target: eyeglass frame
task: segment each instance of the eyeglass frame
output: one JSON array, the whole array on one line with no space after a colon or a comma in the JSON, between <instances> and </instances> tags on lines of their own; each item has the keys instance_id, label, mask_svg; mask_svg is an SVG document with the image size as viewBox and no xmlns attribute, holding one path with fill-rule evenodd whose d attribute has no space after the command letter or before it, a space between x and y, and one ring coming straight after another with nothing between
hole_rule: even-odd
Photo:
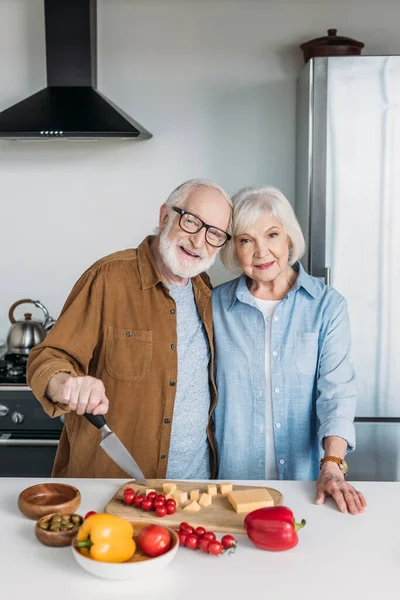
<instances>
[{"instance_id":1,"label":"eyeglass frame","mask_svg":"<svg viewBox=\"0 0 400 600\"><path fill-rule=\"evenodd\" d=\"M210 228L215 229L224 233L227 237L225 241L220 246L216 246L208 241L206 237L205 238L208 244L215 248L222 248L226 243L232 239L232 236L227 232L215 226L207 224L201 219L197 216L189 212L179 208L180 207L173 206L172 209L180 215L179 224L180 228L187 233L194 235L200 232L205 227L206 231L205 237ZM190 232L183 228L181 224L182 217L186 214L191 216L195 218L202 223L201 227L195 232Z\"/></svg>"}]
</instances>

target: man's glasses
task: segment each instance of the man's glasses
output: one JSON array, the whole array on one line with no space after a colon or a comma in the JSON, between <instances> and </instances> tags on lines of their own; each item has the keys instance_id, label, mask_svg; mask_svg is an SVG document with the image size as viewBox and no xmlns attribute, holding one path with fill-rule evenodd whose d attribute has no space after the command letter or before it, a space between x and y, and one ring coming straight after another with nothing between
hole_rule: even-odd
<instances>
[{"instance_id":1,"label":"man's glasses","mask_svg":"<svg viewBox=\"0 0 400 600\"><path fill-rule=\"evenodd\" d=\"M199 218L177 207L172 207L174 211L180 215L179 224L180 228L184 231L191 234L196 234L204 227L206 230L205 239L212 247L222 247L227 241L231 239L231 235L220 229L207 224Z\"/></svg>"}]
</instances>

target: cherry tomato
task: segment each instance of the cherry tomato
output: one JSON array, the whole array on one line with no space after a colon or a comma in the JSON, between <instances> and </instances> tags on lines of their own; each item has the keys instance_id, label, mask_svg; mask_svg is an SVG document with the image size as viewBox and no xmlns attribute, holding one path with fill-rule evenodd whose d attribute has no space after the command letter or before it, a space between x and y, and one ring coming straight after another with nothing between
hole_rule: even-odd
<instances>
[{"instance_id":1,"label":"cherry tomato","mask_svg":"<svg viewBox=\"0 0 400 600\"><path fill-rule=\"evenodd\" d=\"M156 492L149 492L146 497L147 499L154 500L156 498L157 494Z\"/></svg>"},{"instance_id":2,"label":"cherry tomato","mask_svg":"<svg viewBox=\"0 0 400 600\"><path fill-rule=\"evenodd\" d=\"M165 507L166 509L166 514L171 515L175 513L176 511L176 507L175 505L169 504L167 503Z\"/></svg>"},{"instance_id":3,"label":"cherry tomato","mask_svg":"<svg viewBox=\"0 0 400 600\"><path fill-rule=\"evenodd\" d=\"M183 531L190 535L191 534L194 532L194 528L187 523L186 522L182 522L181 524L180 522L180 531Z\"/></svg>"},{"instance_id":4,"label":"cherry tomato","mask_svg":"<svg viewBox=\"0 0 400 600\"><path fill-rule=\"evenodd\" d=\"M167 514L167 510L165 506L163 505L156 507L156 511L155 511L157 516L159 517L163 517Z\"/></svg>"},{"instance_id":5,"label":"cherry tomato","mask_svg":"<svg viewBox=\"0 0 400 600\"><path fill-rule=\"evenodd\" d=\"M92 515L95 514L97 514L96 511L90 511L86 513L85 518L86 519Z\"/></svg>"},{"instance_id":6,"label":"cherry tomato","mask_svg":"<svg viewBox=\"0 0 400 600\"><path fill-rule=\"evenodd\" d=\"M208 552L213 555L218 555L222 552L223 548L222 544L220 542L216 541L212 541L211 543L210 541L208 548Z\"/></svg>"},{"instance_id":7,"label":"cherry tomato","mask_svg":"<svg viewBox=\"0 0 400 600\"><path fill-rule=\"evenodd\" d=\"M133 501L133 504L136 506L141 506L142 502L144 501L145 497L144 495L136 495Z\"/></svg>"},{"instance_id":8,"label":"cherry tomato","mask_svg":"<svg viewBox=\"0 0 400 600\"><path fill-rule=\"evenodd\" d=\"M202 538L199 543L200 550L206 553L208 552L208 548L210 543L209 541Z\"/></svg>"},{"instance_id":9,"label":"cherry tomato","mask_svg":"<svg viewBox=\"0 0 400 600\"><path fill-rule=\"evenodd\" d=\"M146 511L148 511L152 510L153 506L153 501L150 499L146 498L142 501L141 505L142 509Z\"/></svg>"},{"instance_id":10,"label":"cherry tomato","mask_svg":"<svg viewBox=\"0 0 400 600\"><path fill-rule=\"evenodd\" d=\"M143 552L149 556L154 557L159 556L168 551L171 545L171 536L168 530L160 526L151 524L141 529L138 535L138 543Z\"/></svg>"},{"instance_id":11,"label":"cherry tomato","mask_svg":"<svg viewBox=\"0 0 400 600\"><path fill-rule=\"evenodd\" d=\"M176 530L178 534L179 538L179 545L181 546L185 546L186 538L187 538L187 534L186 533L179 530Z\"/></svg>"},{"instance_id":12,"label":"cherry tomato","mask_svg":"<svg viewBox=\"0 0 400 600\"><path fill-rule=\"evenodd\" d=\"M202 537L203 540L208 540L206 541L212 542L216 540L216 535L212 532L205 532Z\"/></svg>"},{"instance_id":13,"label":"cherry tomato","mask_svg":"<svg viewBox=\"0 0 400 600\"><path fill-rule=\"evenodd\" d=\"M166 501L165 495L163 494L158 494L157 496L156 494L155 501L160 502L162 502L164 505Z\"/></svg>"},{"instance_id":14,"label":"cherry tomato","mask_svg":"<svg viewBox=\"0 0 400 600\"><path fill-rule=\"evenodd\" d=\"M194 534L190 534L186 537L185 546L188 548L193 549L193 550L197 548L199 544L199 540L197 536Z\"/></svg>"},{"instance_id":15,"label":"cherry tomato","mask_svg":"<svg viewBox=\"0 0 400 600\"><path fill-rule=\"evenodd\" d=\"M235 547L236 545L236 539L231 535L224 535L221 540L222 545L224 548L228 548Z\"/></svg>"},{"instance_id":16,"label":"cherry tomato","mask_svg":"<svg viewBox=\"0 0 400 600\"><path fill-rule=\"evenodd\" d=\"M131 488L126 488L124 492L123 498L125 503L129 505L132 504L134 499L136 495L135 491Z\"/></svg>"},{"instance_id":17,"label":"cherry tomato","mask_svg":"<svg viewBox=\"0 0 400 600\"><path fill-rule=\"evenodd\" d=\"M175 499L171 498L171 499L166 500L166 504L173 505L175 508L177 504L177 503Z\"/></svg>"},{"instance_id":18,"label":"cherry tomato","mask_svg":"<svg viewBox=\"0 0 400 600\"><path fill-rule=\"evenodd\" d=\"M195 533L200 539L206 533L206 529L202 527L198 527L195 529Z\"/></svg>"},{"instance_id":19,"label":"cherry tomato","mask_svg":"<svg viewBox=\"0 0 400 600\"><path fill-rule=\"evenodd\" d=\"M156 509L159 507L164 507L166 506L164 502L157 500L157 498L156 498L153 503L153 508Z\"/></svg>"}]
</instances>

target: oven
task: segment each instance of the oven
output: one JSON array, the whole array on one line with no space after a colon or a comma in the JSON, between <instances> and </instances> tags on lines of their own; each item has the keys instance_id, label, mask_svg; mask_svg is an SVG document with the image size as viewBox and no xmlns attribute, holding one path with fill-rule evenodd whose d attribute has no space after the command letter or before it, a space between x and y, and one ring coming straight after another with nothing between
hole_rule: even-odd
<instances>
[{"instance_id":1,"label":"oven","mask_svg":"<svg viewBox=\"0 0 400 600\"><path fill-rule=\"evenodd\" d=\"M50 418L44 411L41 405L26 384L9 385L0 382L0 477L50 477L57 448L63 425L63 418Z\"/></svg>"}]
</instances>

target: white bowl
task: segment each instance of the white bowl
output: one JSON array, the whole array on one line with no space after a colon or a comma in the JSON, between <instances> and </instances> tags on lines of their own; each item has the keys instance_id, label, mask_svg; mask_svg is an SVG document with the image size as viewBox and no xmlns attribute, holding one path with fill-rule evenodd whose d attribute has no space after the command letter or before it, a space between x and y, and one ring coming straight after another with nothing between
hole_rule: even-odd
<instances>
[{"instance_id":1,"label":"white bowl","mask_svg":"<svg viewBox=\"0 0 400 600\"><path fill-rule=\"evenodd\" d=\"M175 531L168 527L164 527L171 533L171 548L164 554L155 558L147 557L143 560L118 563L107 563L94 560L81 554L75 546L73 541L71 546L73 555L78 564L89 573L100 578L111 580L137 580L151 577L161 569L167 566L174 559L179 547L179 539ZM136 523L132 523L137 534L139 528L143 527L146 523L141 522L138 528L135 527Z\"/></svg>"}]
</instances>

